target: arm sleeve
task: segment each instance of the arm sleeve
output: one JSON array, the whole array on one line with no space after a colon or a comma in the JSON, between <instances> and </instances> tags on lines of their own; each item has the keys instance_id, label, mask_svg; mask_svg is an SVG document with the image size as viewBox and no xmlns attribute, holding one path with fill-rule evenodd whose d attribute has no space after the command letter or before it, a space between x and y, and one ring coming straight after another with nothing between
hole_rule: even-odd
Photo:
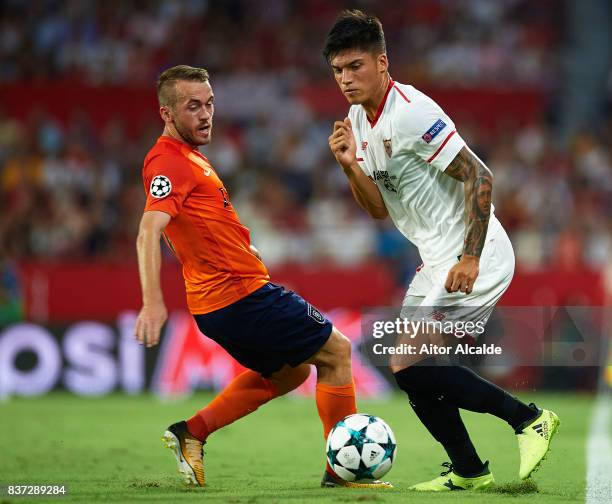
<instances>
[{"instance_id":1,"label":"arm sleeve","mask_svg":"<svg viewBox=\"0 0 612 504\"><path fill-rule=\"evenodd\" d=\"M456 130L453 122L435 102L427 97L421 97L412 103L410 108L402 115L399 121L399 127L405 138L405 144L408 149L413 152L425 162L441 171L445 170L458 153L466 144Z\"/></svg>"},{"instance_id":2,"label":"arm sleeve","mask_svg":"<svg viewBox=\"0 0 612 504\"><path fill-rule=\"evenodd\" d=\"M146 193L146 202L144 212L153 210L165 212L173 218L177 216L181 209L186 198L196 185L196 181L191 166L184 158L178 156L162 155L150 161L143 170L143 180Z\"/></svg>"}]
</instances>

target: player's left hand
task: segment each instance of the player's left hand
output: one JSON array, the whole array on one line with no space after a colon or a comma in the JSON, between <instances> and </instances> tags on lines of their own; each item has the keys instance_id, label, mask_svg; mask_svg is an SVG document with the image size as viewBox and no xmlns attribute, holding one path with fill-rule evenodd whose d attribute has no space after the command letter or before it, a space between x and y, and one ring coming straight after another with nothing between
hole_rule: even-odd
<instances>
[{"instance_id":1,"label":"player's left hand","mask_svg":"<svg viewBox=\"0 0 612 504\"><path fill-rule=\"evenodd\" d=\"M460 261L449 270L445 284L445 288L447 292L452 293L459 291L469 295L472 292L474 284L479 274L479 257L465 254L461 256Z\"/></svg>"}]
</instances>

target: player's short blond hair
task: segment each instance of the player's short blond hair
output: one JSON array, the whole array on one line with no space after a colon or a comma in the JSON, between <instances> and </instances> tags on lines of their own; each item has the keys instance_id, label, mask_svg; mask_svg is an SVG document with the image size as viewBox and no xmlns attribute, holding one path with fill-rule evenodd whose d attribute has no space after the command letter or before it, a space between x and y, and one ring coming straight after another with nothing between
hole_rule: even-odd
<instances>
[{"instance_id":1,"label":"player's short blond hair","mask_svg":"<svg viewBox=\"0 0 612 504\"><path fill-rule=\"evenodd\" d=\"M159 105L173 108L177 101L176 86L177 81L184 81L207 82L209 78L208 70L201 68L193 67L186 65L177 65L166 70L160 75L157 81L157 94Z\"/></svg>"}]
</instances>

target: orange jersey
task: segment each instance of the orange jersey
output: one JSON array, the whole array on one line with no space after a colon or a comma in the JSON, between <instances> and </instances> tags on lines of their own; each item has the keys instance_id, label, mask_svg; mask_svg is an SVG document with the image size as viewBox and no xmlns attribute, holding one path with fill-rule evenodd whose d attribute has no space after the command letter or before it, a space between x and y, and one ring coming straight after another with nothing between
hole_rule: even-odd
<instances>
[{"instance_id":1,"label":"orange jersey","mask_svg":"<svg viewBox=\"0 0 612 504\"><path fill-rule=\"evenodd\" d=\"M224 185L207 159L197 150L180 141L167 136L161 136L145 158L143 170L143 180L147 196L145 211L163 211L172 217L164 232L166 242L182 264L189 310L194 314L203 314L225 307L250 294L270 281L266 266L250 252L250 234L248 228L242 225L230 201Z\"/></svg>"}]
</instances>

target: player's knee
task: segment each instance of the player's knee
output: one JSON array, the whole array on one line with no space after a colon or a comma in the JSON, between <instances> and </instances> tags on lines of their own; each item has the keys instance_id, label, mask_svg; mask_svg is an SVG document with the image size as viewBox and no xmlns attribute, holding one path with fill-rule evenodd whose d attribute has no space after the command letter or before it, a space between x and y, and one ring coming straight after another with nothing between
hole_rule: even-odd
<instances>
[{"instance_id":1,"label":"player's knee","mask_svg":"<svg viewBox=\"0 0 612 504\"><path fill-rule=\"evenodd\" d=\"M315 355L310 362L316 365L319 371L324 368L337 369L337 368L350 366L351 362L351 345L350 340L336 329L333 328L330 336L326 343Z\"/></svg>"},{"instance_id":2,"label":"player's knee","mask_svg":"<svg viewBox=\"0 0 612 504\"><path fill-rule=\"evenodd\" d=\"M331 336L335 338L334 345L334 350L332 356L333 356L335 365L340 366L350 365L352 356L352 346L350 340L340 332L334 328Z\"/></svg>"},{"instance_id":3,"label":"player's knee","mask_svg":"<svg viewBox=\"0 0 612 504\"><path fill-rule=\"evenodd\" d=\"M404 375L409 376L415 373L410 369L416 366L418 361L398 360L399 361L389 363L388 368L398 380L398 376Z\"/></svg>"},{"instance_id":4,"label":"player's knee","mask_svg":"<svg viewBox=\"0 0 612 504\"><path fill-rule=\"evenodd\" d=\"M316 365L317 371L317 382L333 385L345 385L352 381L351 348L351 341L334 328L332 333L326 343L310 362Z\"/></svg>"},{"instance_id":5,"label":"player's knee","mask_svg":"<svg viewBox=\"0 0 612 504\"><path fill-rule=\"evenodd\" d=\"M307 364L301 364L300 366L296 367L293 376L293 380L294 388L296 388L303 384L309 377L311 372L311 366Z\"/></svg>"},{"instance_id":6,"label":"player's knee","mask_svg":"<svg viewBox=\"0 0 612 504\"><path fill-rule=\"evenodd\" d=\"M405 366L389 366L399 387L408 394L419 393L426 390L431 390L435 389L436 373L435 361L432 359L426 359L416 364Z\"/></svg>"},{"instance_id":7,"label":"player's knee","mask_svg":"<svg viewBox=\"0 0 612 504\"><path fill-rule=\"evenodd\" d=\"M391 372L394 375L402 370L407 368L407 366L400 364L396 365L389 365L388 368Z\"/></svg>"}]
</instances>

